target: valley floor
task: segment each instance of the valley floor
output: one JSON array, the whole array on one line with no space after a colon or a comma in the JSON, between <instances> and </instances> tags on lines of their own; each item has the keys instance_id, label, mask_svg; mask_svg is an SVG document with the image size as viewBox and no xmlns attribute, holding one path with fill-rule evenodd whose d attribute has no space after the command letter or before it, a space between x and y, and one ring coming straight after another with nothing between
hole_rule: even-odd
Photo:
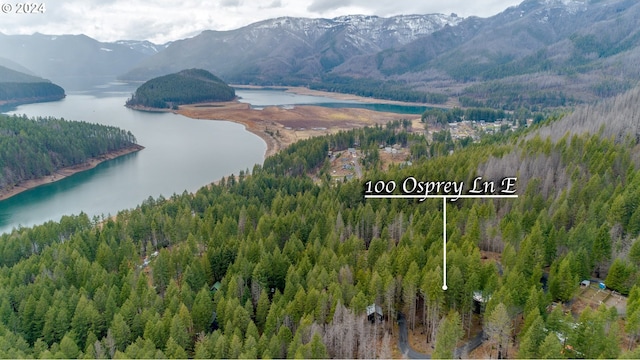
<instances>
[{"instance_id":1,"label":"valley floor","mask_svg":"<svg viewBox=\"0 0 640 360\"><path fill-rule=\"evenodd\" d=\"M315 136L319 136L345 130L378 124L385 124L393 120L410 119L419 123L419 116L352 108L342 108L338 109L308 105L289 107L270 106L261 110L251 109L249 104L236 102L227 102L223 103L206 103L181 106L177 113L195 119L222 120L230 121L242 124L249 131L261 137L267 144L267 149L265 157L271 156L292 143Z\"/></svg>"},{"instance_id":2,"label":"valley floor","mask_svg":"<svg viewBox=\"0 0 640 360\"><path fill-rule=\"evenodd\" d=\"M52 174L45 177L25 181L11 188L0 189L0 201L4 200L30 189L46 184L60 180L77 173L91 169L103 162L144 149L144 147L140 145L136 145L115 151L90 159L84 163L60 169L56 171Z\"/></svg>"}]
</instances>

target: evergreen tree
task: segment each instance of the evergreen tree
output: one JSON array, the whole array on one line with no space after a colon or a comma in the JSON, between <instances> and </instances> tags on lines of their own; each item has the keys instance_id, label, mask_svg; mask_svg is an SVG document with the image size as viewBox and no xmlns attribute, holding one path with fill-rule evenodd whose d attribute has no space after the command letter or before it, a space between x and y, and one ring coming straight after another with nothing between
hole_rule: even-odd
<instances>
[{"instance_id":1,"label":"evergreen tree","mask_svg":"<svg viewBox=\"0 0 640 360\"><path fill-rule=\"evenodd\" d=\"M434 358L454 358L454 353L457 343L462 337L464 333L458 312L451 312L441 320L436 336L435 349L433 355Z\"/></svg>"},{"instance_id":2,"label":"evergreen tree","mask_svg":"<svg viewBox=\"0 0 640 360\"><path fill-rule=\"evenodd\" d=\"M113 319L109 332L113 338L115 345L116 349L120 351L124 351L128 343L130 335L130 329L121 314L116 314Z\"/></svg>"},{"instance_id":3,"label":"evergreen tree","mask_svg":"<svg viewBox=\"0 0 640 360\"><path fill-rule=\"evenodd\" d=\"M80 352L77 344L74 339L74 335L68 332L62 339L60 343L60 351L64 358L72 359L77 358Z\"/></svg>"},{"instance_id":4,"label":"evergreen tree","mask_svg":"<svg viewBox=\"0 0 640 360\"><path fill-rule=\"evenodd\" d=\"M537 309L535 309L532 316L534 320L529 320L530 323L520 342L520 345L518 353L518 358L529 359L540 358L540 344L545 340L544 322Z\"/></svg>"},{"instance_id":5,"label":"evergreen tree","mask_svg":"<svg viewBox=\"0 0 640 360\"><path fill-rule=\"evenodd\" d=\"M633 269L627 265L624 261L617 257L613 262L609 270L605 283L608 287L617 291L625 295L629 293L631 287L632 281L632 275Z\"/></svg>"},{"instance_id":6,"label":"evergreen tree","mask_svg":"<svg viewBox=\"0 0 640 360\"><path fill-rule=\"evenodd\" d=\"M193 326L191 317L185 305L181 303L179 311L173 316L171 321L169 337L173 339L173 341L183 349L192 349L192 332Z\"/></svg>"},{"instance_id":7,"label":"evergreen tree","mask_svg":"<svg viewBox=\"0 0 640 360\"><path fill-rule=\"evenodd\" d=\"M191 312L193 321L193 329L196 334L208 330L210 324L212 319L213 313L213 304L210 297L210 293L205 285L198 293L195 299L193 307Z\"/></svg>"},{"instance_id":8,"label":"evergreen tree","mask_svg":"<svg viewBox=\"0 0 640 360\"><path fill-rule=\"evenodd\" d=\"M562 357L563 351L563 346L558 337L554 332L549 332L544 339L539 348L539 358L544 359L557 359Z\"/></svg>"},{"instance_id":9,"label":"evergreen tree","mask_svg":"<svg viewBox=\"0 0 640 360\"><path fill-rule=\"evenodd\" d=\"M172 337L169 337L168 341L167 341L165 353L168 358L173 359L184 359L188 358L187 352L186 352L184 348L179 345Z\"/></svg>"}]
</instances>

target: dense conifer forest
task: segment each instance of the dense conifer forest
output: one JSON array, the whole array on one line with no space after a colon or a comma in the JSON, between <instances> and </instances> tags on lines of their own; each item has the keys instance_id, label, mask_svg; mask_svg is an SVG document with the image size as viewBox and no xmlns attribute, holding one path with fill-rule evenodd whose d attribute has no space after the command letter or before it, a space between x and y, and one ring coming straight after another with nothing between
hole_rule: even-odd
<instances>
[{"instance_id":1,"label":"dense conifer forest","mask_svg":"<svg viewBox=\"0 0 640 360\"><path fill-rule=\"evenodd\" d=\"M439 93L430 93L408 89L405 83L394 81L384 81L362 78L357 79L332 75L324 75L321 81L313 82L309 85L311 89L342 93L348 93L366 97L408 102L415 102L435 104L443 104L448 100L449 96Z\"/></svg>"},{"instance_id":2,"label":"dense conifer forest","mask_svg":"<svg viewBox=\"0 0 640 360\"><path fill-rule=\"evenodd\" d=\"M0 82L0 102L6 102L12 104L27 102L47 100L48 101L59 100L65 97L64 89L59 86L49 82L27 83L20 83Z\"/></svg>"},{"instance_id":3,"label":"dense conifer forest","mask_svg":"<svg viewBox=\"0 0 640 360\"><path fill-rule=\"evenodd\" d=\"M24 116L15 116L0 115L0 190L17 184L23 181L47 176L62 168L80 164L91 158L106 154L110 152L129 147L136 144L136 140L133 134L115 127L53 118L28 118Z\"/></svg>"},{"instance_id":4,"label":"dense conifer forest","mask_svg":"<svg viewBox=\"0 0 640 360\"><path fill-rule=\"evenodd\" d=\"M229 101L235 99L235 90L229 86L220 79L206 70L196 69L189 69L173 74L163 76L152 79L146 82L138 88L125 105L133 107L140 106L154 108L175 108L180 105L197 103L202 102L208 102Z\"/></svg>"},{"instance_id":5,"label":"dense conifer forest","mask_svg":"<svg viewBox=\"0 0 640 360\"><path fill-rule=\"evenodd\" d=\"M59 100L65 97L65 92L63 88L44 79L12 70L0 65L0 108L26 103L42 101L50 101Z\"/></svg>"},{"instance_id":6,"label":"dense conifer forest","mask_svg":"<svg viewBox=\"0 0 640 360\"><path fill-rule=\"evenodd\" d=\"M523 132L486 137L477 143L459 142L448 137L430 142L397 123L300 141L247 172L243 171L195 192L148 199L135 209L120 212L115 218L89 218L83 213L0 237L0 357L176 358L390 358L398 336L397 315L403 313L409 333L434 346L434 356L453 358L456 344L482 331L491 357L546 358L639 358L637 342L640 331L640 292L638 273L640 262L640 179L637 136L628 133L640 95L638 90L617 99L546 120ZM497 181L506 176L518 176L517 199L463 199L447 204L447 222L443 225L442 200L364 199L363 183L368 180L445 180L470 182L477 176ZM611 289L628 296L624 314L603 304L566 314L561 305L579 295L580 281L598 276ZM327 153L357 146L365 155L365 179L334 182L327 170ZM380 145L402 144L412 150L412 166L394 166L382 173L376 153ZM443 226L447 226L447 290L443 291ZM366 310L376 303L384 314L382 322L368 323ZM483 299L478 314L474 297Z\"/></svg>"}]
</instances>

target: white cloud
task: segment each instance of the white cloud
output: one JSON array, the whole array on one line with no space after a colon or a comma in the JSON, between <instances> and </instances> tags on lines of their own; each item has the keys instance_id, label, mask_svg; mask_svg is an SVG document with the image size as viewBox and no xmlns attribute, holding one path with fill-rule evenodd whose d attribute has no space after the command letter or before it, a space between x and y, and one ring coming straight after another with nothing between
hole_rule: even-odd
<instances>
[{"instance_id":1,"label":"white cloud","mask_svg":"<svg viewBox=\"0 0 640 360\"><path fill-rule=\"evenodd\" d=\"M236 7L241 5L241 4L240 0L222 0L221 3L222 6L227 7Z\"/></svg>"},{"instance_id":2,"label":"white cloud","mask_svg":"<svg viewBox=\"0 0 640 360\"><path fill-rule=\"evenodd\" d=\"M269 2L254 0L182 0L178 2L166 0L109 0L105 1L93 0L59 0L46 3L46 12L42 14L0 14L0 32L7 34L30 34L36 32L48 34L85 34L102 41L113 41L121 39L145 39L159 43L193 36L204 30L228 30L238 28L260 20L282 16L307 17L332 17L350 14L362 14L386 16L421 13L449 13L454 12L461 16L490 16L520 2L519 0L425 0L421 1L411 0L273 0Z\"/></svg>"},{"instance_id":3,"label":"white cloud","mask_svg":"<svg viewBox=\"0 0 640 360\"><path fill-rule=\"evenodd\" d=\"M351 1L347 0L313 0L307 9L311 12L315 12L322 13L329 11L336 10L343 8L351 4Z\"/></svg>"}]
</instances>

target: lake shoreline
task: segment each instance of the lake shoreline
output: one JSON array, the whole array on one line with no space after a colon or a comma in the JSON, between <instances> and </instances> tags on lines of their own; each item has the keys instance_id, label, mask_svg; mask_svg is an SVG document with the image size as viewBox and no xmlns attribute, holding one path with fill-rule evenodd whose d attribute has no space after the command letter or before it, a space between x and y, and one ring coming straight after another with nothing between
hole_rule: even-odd
<instances>
[{"instance_id":1,"label":"lake shoreline","mask_svg":"<svg viewBox=\"0 0 640 360\"><path fill-rule=\"evenodd\" d=\"M49 96L34 97L26 98L12 99L0 100L0 112L5 112L9 110L14 109L21 105L25 105L32 104L48 102L53 102L62 100L66 98L66 94L61 96L57 95Z\"/></svg>"},{"instance_id":2,"label":"lake shoreline","mask_svg":"<svg viewBox=\"0 0 640 360\"><path fill-rule=\"evenodd\" d=\"M139 105L131 105L125 104L124 106L127 108L138 111L153 113L169 113L173 111L172 109L168 108L158 108L150 107Z\"/></svg>"},{"instance_id":3,"label":"lake shoreline","mask_svg":"<svg viewBox=\"0 0 640 360\"><path fill-rule=\"evenodd\" d=\"M226 121L242 124L246 130L258 136L266 143L267 147L264 157L269 157L292 144L298 141L312 137L325 135L367 126L382 125L394 120L411 119L414 125L420 122L420 116L386 112L382 112L359 108L331 108L314 105L297 105L292 107L268 106L260 110L251 108L250 104L233 101L221 103L202 103L187 105L181 105L175 113L194 119Z\"/></svg>"},{"instance_id":4,"label":"lake shoreline","mask_svg":"<svg viewBox=\"0 0 640 360\"><path fill-rule=\"evenodd\" d=\"M381 99L370 97L366 97L352 94L326 91L322 90L316 90L301 86L270 86L248 85L237 85L231 84L229 85L236 89L251 90L279 90L299 95L317 96L346 101L355 101L363 103L376 104L402 105L407 106L422 106L436 108L450 109L454 107L461 107L457 101L449 101L443 104L439 104L415 102L406 102L394 100Z\"/></svg>"},{"instance_id":5,"label":"lake shoreline","mask_svg":"<svg viewBox=\"0 0 640 360\"><path fill-rule=\"evenodd\" d=\"M264 155L265 159L277 153L281 150L298 141L312 137L326 135L345 130L349 130L366 126L383 125L391 121L397 120L410 119L414 125L419 124L419 118L415 115L384 112L358 108L330 108L314 105L296 105L291 107L275 106L267 106L261 109L255 109L248 103L240 102L238 98L234 100L221 102L204 102L180 105L178 109L156 108L134 105L124 105L133 110L147 112L165 112L179 114L194 119L228 121L243 125L246 131L250 132L259 137L266 143L267 148ZM456 104L431 104L396 101L364 97L356 95L315 90L304 87L239 85L229 84L235 89L258 90L275 90L288 92L298 95L317 96L339 100L357 101L362 103L451 108Z\"/></svg>"},{"instance_id":6,"label":"lake shoreline","mask_svg":"<svg viewBox=\"0 0 640 360\"><path fill-rule=\"evenodd\" d=\"M125 148L104 154L97 157L91 158L83 163L59 169L52 174L44 177L24 181L15 186L0 191L0 201L8 199L16 195L39 186L61 180L77 173L92 169L101 163L132 153L142 150L144 146L136 144Z\"/></svg>"}]
</instances>

